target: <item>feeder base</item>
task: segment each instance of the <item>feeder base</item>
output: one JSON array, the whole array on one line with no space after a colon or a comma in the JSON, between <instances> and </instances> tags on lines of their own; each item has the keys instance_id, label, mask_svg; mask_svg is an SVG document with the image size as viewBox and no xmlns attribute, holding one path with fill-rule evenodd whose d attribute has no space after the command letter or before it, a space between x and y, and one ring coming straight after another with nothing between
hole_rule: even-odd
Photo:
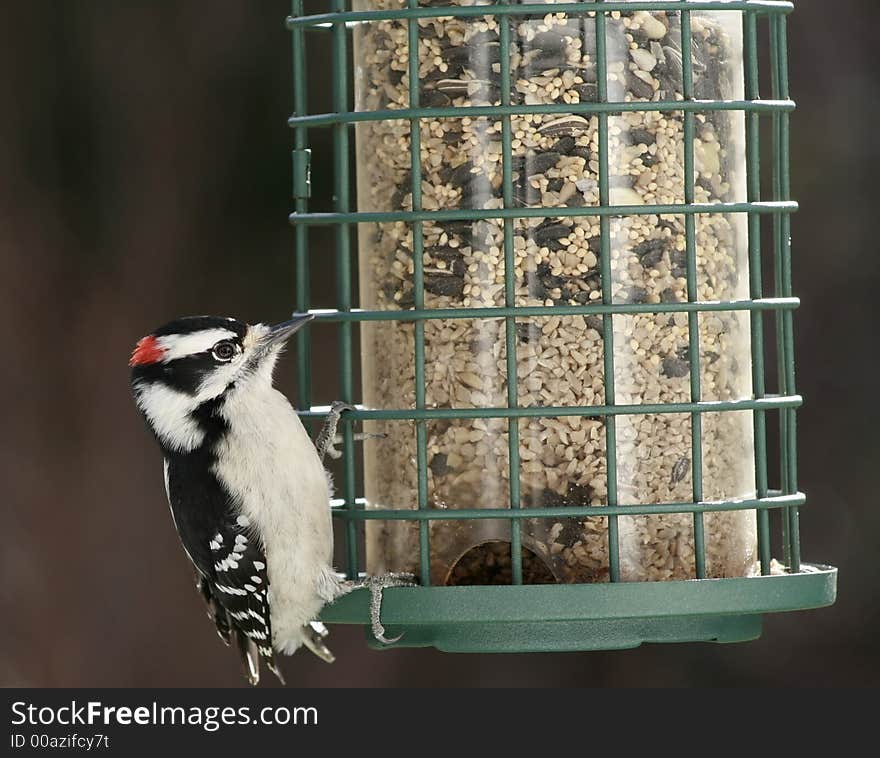
<instances>
[{"instance_id":1,"label":"feeder base","mask_svg":"<svg viewBox=\"0 0 880 758\"><path fill-rule=\"evenodd\" d=\"M425 587L390 589L384 593L382 620L388 636L405 635L394 646L382 645L368 636L372 648L433 647L446 652L539 652L626 649L652 642L735 642L752 640L760 637L763 614L830 606L836 598L837 568L804 564L800 573L746 578L578 585L471 586L465 587ZM324 609L323 622L369 625L369 594L358 590Z\"/></svg>"},{"instance_id":2,"label":"feeder base","mask_svg":"<svg viewBox=\"0 0 880 758\"><path fill-rule=\"evenodd\" d=\"M659 619L652 618L570 622L525 622L501 624L455 624L427 627L413 626L406 628L403 638L394 646L383 645L368 635L368 644L375 649L387 649L391 647L433 647L445 652L552 652L606 650L634 648L646 642L690 642L694 641L739 642L756 639L761 635L762 615L728 617L674 617Z\"/></svg>"}]
</instances>

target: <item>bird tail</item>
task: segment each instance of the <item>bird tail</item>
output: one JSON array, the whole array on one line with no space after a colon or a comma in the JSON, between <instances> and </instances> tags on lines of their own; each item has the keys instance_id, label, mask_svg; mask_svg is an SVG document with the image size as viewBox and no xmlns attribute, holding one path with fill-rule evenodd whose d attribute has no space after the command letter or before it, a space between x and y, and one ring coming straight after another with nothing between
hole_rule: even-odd
<instances>
[{"instance_id":1,"label":"bird tail","mask_svg":"<svg viewBox=\"0 0 880 758\"><path fill-rule=\"evenodd\" d=\"M276 677L282 685L286 685L286 681L281 671L273 657L271 660L266 659L267 667Z\"/></svg>"},{"instance_id":2,"label":"bird tail","mask_svg":"<svg viewBox=\"0 0 880 758\"><path fill-rule=\"evenodd\" d=\"M235 635L238 649L240 654L245 676L250 684L256 686L259 682L260 676L259 653L256 643L252 640L241 630L235 630Z\"/></svg>"},{"instance_id":3,"label":"bird tail","mask_svg":"<svg viewBox=\"0 0 880 758\"><path fill-rule=\"evenodd\" d=\"M329 631L324 624L318 621L313 621L302 627L302 632L303 642L307 648L319 658L328 663L333 663L335 660L335 656L327 646L324 641L329 634Z\"/></svg>"},{"instance_id":4,"label":"bird tail","mask_svg":"<svg viewBox=\"0 0 880 758\"><path fill-rule=\"evenodd\" d=\"M260 664L261 658L267 667L278 679L283 686L287 684L275 658L274 651L270 646L263 646L248 637L246 633L238 629L233 629L241 659L245 676L251 685L258 685L260 677ZM313 621L301 627L301 642L314 654L327 663L335 662L335 656L327 646L324 641L329 634L327 627L319 621ZM295 646L283 652L294 653Z\"/></svg>"},{"instance_id":5,"label":"bird tail","mask_svg":"<svg viewBox=\"0 0 880 758\"><path fill-rule=\"evenodd\" d=\"M246 633L240 630L235 630L236 639L241 658L244 674L250 684L256 686L260 679L260 663L261 659L282 685L286 685L286 681L275 659L274 652L270 646L264 647L257 642L249 638Z\"/></svg>"},{"instance_id":6,"label":"bird tail","mask_svg":"<svg viewBox=\"0 0 880 758\"><path fill-rule=\"evenodd\" d=\"M197 573L197 587L205 600L208 616L213 622L222 641L228 646L231 644L231 627L227 611L217 600L212 591L210 583L207 578Z\"/></svg>"}]
</instances>

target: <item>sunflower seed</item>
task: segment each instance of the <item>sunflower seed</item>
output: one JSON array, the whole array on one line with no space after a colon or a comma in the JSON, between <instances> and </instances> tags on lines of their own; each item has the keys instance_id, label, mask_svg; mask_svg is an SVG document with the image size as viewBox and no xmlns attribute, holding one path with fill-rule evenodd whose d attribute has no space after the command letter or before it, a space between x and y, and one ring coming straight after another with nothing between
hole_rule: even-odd
<instances>
[{"instance_id":1,"label":"sunflower seed","mask_svg":"<svg viewBox=\"0 0 880 758\"><path fill-rule=\"evenodd\" d=\"M545 123L537 129L539 133L550 136L576 135L585 132L589 129L589 121L583 117L571 115L562 117Z\"/></svg>"}]
</instances>

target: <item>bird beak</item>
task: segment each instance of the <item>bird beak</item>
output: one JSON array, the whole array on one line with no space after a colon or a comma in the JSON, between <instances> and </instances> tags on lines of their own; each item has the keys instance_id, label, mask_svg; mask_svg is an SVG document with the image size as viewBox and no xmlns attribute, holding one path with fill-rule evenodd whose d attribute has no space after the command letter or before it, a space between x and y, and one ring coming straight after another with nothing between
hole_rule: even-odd
<instances>
[{"instance_id":1,"label":"bird beak","mask_svg":"<svg viewBox=\"0 0 880 758\"><path fill-rule=\"evenodd\" d=\"M261 340L265 347L283 344L294 334L306 324L314 318L314 314L304 314L295 316L291 320L277 324L271 327L266 335Z\"/></svg>"}]
</instances>

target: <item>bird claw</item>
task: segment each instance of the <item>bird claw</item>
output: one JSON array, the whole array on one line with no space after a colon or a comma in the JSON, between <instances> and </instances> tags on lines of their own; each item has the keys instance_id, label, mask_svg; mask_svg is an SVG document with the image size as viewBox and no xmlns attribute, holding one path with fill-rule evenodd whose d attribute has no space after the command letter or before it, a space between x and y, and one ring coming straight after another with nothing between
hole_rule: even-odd
<instances>
[{"instance_id":1,"label":"bird claw","mask_svg":"<svg viewBox=\"0 0 880 758\"><path fill-rule=\"evenodd\" d=\"M386 638L384 635L384 628L380 624L377 630L374 626L373 630L374 638L381 643L390 645L398 642L404 637L403 633L393 638Z\"/></svg>"},{"instance_id":2,"label":"bird claw","mask_svg":"<svg viewBox=\"0 0 880 758\"><path fill-rule=\"evenodd\" d=\"M335 445L338 444L338 436L330 441L328 443L324 450L322 457L326 456L333 460L339 460L342 456L342 452L336 449Z\"/></svg>"},{"instance_id":3,"label":"bird claw","mask_svg":"<svg viewBox=\"0 0 880 758\"><path fill-rule=\"evenodd\" d=\"M315 443L321 462L326 457L336 460L342 457L343 452L336 449L336 445L341 444L343 440L342 436L337 433L337 428L343 413L355 411L357 407L343 401L334 401L331 405L328 415ZM370 439L383 438L387 436L383 433L357 433L353 435L353 441L362 441Z\"/></svg>"},{"instance_id":4,"label":"bird claw","mask_svg":"<svg viewBox=\"0 0 880 758\"><path fill-rule=\"evenodd\" d=\"M372 633L375 639L384 644L394 644L402 638L403 634L393 638L385 637L385 629L381 622L382 593L384 589L400 587L416 587L415 576L409 573L387 573L379 576L369 576L350 585L351 590L363 588L370 590L370 616Z\"/></svg>"},{"instance_id":5,"label":"bird claw","mask_svg":"<svg viewBox=\"0 0 880 758\"><path fill-rule=\"evenodd\" d=\"M355 407L348 403L341 401L335 401L331 404L330 409L323 426L316 440L315 444L319 457L322 462L328 454L332 459L338 459L343 454L336 450L334 446L336 439L336 431L340 420L343 413L347 411L354 411Z\"/></svg>"}]
</instances>

